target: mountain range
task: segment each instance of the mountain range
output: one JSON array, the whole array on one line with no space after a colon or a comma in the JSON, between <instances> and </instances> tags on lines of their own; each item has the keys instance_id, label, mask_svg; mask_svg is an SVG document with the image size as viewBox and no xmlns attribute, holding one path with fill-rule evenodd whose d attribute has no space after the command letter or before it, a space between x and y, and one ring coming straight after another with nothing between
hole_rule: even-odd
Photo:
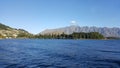
<instances>
[{"instance_id":1,"label":"mountain range","mask_svg":"<svg viewBox=\"0 0 120 68\"><path fill-rule=\"evenodd\" d=\"M107 37L120 37L120 28L116 27L111 28L107 27L94 27L96 26L90 27L86 26L80 27L81 26L71 25L73 26L61 27L63 28L49 29L45 30L39 33L43 35L46 34L62 34L63 33L68 34L72 34L74 32L86 32L84 33L93 32L98 32L104 36Z\"/></svg>"},{"instance_id":2,"label":"mountain range","mask_svg":"<svg viewBox=\"0 0 120 68\"><path fill-rule=\"evenodd\" d=\"M82 32L86 33L91 32L97 32L101 34L106 37L119 37L120 39L120 28L116 27L111 28L107 27L97 27L93 26L93 27L84 26L82 27L74 25L70 25L72 26L63 27L54 29L47 29L43 31L36 35L43 35L48 34L46 35L51 34L63 34L61 33L67 34L71 34L75 32ZM11 38L24 37L28 36L26 37L30 36L34 35L32 34L27 31L23 29L18 29L10 27L1 23L0 24L0 37Z\"/></svg>"}]
</instances>

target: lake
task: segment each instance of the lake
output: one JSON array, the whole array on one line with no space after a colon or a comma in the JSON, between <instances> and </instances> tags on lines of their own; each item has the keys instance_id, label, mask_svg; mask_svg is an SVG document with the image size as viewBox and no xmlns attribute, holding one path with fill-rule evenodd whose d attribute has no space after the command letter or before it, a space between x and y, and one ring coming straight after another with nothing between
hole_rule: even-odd
<instances>
[{"instance_id":1,"label":"lake","mask_svg":"<svg viewBox=\"0 0 120 68\"><path fill-rule=\"evenodd\" d=\"M0 68L120 68L120 40L66 40L48 39L1 39L0 42Z\"/></svg>"}]
</instances>

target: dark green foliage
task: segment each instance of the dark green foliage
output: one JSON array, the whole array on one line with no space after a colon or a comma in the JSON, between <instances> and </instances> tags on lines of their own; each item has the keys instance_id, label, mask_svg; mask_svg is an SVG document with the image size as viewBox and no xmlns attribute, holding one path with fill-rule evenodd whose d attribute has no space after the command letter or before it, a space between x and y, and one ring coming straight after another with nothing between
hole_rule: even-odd
<instances>
[{"instance_id":1,"label":"dark green foliage","mask_svg":"<svg viewBox=\"0 0 120 68\"><path fill-rule=\"evenodd\" d=\"M27 37L27 34L23 33L20 33L20 35L19 33L17 37L19 38L22 37L22 38Z\"/></svg>"},{"instance_id":2,"label":"dark green foliage","mask_svg":"<svg viewBox=\"0 0 120 68\"><path fill-rule=\"evenodd\" d=\"M25 33L22 33L18 34L17 38L34 38L34 35Z\"/></svg>"},{"instance_id":3,"label":"dark green foliage","mask_svg":"<svg viewBox=\"0 0 120 68\"><path fill-rule=\"evenodd\" d=\"M23 29L16 29L25 33L29 33L29 32Z\"/></svg>"},{"instance_id":4,"label":"dark green foliage","mask_svg":"<svg viewBox=\"0 0 120 68\"><path fill-rule=\"evenodd\" d=\"M0 23L0 29L7 30L9 29L7 28L12 29L10 27Z\"/></svg>"},{"instance_id":5,"label":"dark green foliage","mask_svg":"<svg viewBox=\"0 0 120 68\"><path fill-rule=\"evenodd\" d=\"M73 39L104 39L104 36L97 32L93 32L87 33L81 32L79 33L73 33L72 36Z\"/></svg>"},{"instance_id":6,"label":"dark green foliage","mask_svg":"<svg viewBox=\"0 0 120 68\"><path fill-rule=\"evenodd\" d=\"M106 37L106 39L120 39L120 37Z\"/></svg>"},{"instance_id":7,"label":"dark green foliage","mask_svg":"<svg viewBox=\"0 0 120 68\"><path fill-rule=\"evenodd\" d=\"M50 35L51 34L47 35L36 35L35 38L39 38L50 39L104 39L104 36L97 32L93 32L87 33L82 32L78 33L73 33L69 35L63 33L61 34L57 34L59 35L54 34Z\"/></svg>"}]
</instances>

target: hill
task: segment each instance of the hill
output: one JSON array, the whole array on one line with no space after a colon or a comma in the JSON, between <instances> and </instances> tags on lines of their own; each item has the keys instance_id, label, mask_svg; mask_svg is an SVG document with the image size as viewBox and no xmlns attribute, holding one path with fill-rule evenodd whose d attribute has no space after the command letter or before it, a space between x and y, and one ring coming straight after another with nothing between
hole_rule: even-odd
<instances>
[{"instance_id":1,"label":"hill","mask_svg":"<svg viewBox=\"0 0 120 68\"><path fill-rule=\"evenodd\" d=\"M29 36L27 35L31 35L29 32L23 29L16 29L8 26L1 23L0 24L0 38L19 38L17 37L21 38L19 37L24 38Z\"/></svg>"}]
</instances>

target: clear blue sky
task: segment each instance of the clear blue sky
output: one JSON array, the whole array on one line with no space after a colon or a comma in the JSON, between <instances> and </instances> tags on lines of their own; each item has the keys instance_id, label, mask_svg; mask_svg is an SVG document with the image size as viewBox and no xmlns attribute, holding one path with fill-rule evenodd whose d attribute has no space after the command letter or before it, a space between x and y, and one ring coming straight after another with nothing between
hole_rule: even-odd
<instances>
[{"instance_id":1,"label":"clear blue sky","mask_svg":"<svg viewBox=\"0 0 120 68\"><path fill-rule=\"evenodd\" d=\"M57 28L62 27L69 26L71 21L76 21L79 26L90 26L107 27L120 27L120 0L0 0L0 22L9 26L16 28L21 28L26 30L32 33L38 33L45 29Z\"/></svg>"}]
</instances>

